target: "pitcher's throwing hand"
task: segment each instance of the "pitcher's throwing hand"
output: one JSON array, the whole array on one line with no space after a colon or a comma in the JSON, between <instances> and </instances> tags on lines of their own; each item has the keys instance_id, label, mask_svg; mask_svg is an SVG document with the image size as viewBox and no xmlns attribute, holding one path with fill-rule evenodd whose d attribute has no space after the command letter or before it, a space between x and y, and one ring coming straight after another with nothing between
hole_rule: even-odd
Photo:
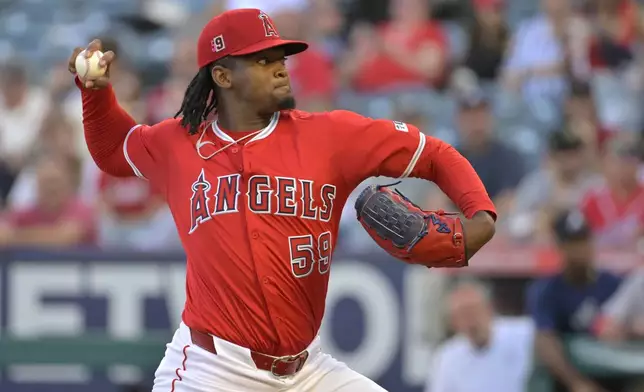
<instances>
[{"instance_id":1,"label":"pitcher's throwing hand","mask_svg":"<svg viewBox=\"0 0 644 392\"><path fill-rule=\"evenodd\" d=\"M115 57L115 53L111 51L104 52L99 62L99 66L106 68L106 71L104 75L94 80L88 80L84 82L84 87L89 88L98 89L106 87L110 84L109 77L109 68ZM83 56L90 58L95 51L102 51L102 44L100 40L95 39L85 48L79 47L75 48L68 61L68 69L72 74L76 75L77 72L76 67L76 60L79 54L84 51Z\"/></svg>"}]
</instances>

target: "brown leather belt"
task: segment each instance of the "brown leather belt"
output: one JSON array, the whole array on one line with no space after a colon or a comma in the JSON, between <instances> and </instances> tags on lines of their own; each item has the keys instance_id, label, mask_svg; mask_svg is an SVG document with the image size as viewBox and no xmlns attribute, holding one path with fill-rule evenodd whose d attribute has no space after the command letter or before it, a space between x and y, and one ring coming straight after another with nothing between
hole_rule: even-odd
<instances>
[{"instance_id":1,"label":"brown leather belt","mask_svg":"<svg viewBox=\"0 0 644 392\"><path fill-rule=\"evenodd\" d=\"M285 377L294 375L300 371L308 358L310 354L305 350L298 354L291 356L276 357L256 352L251 350L250 355L257 368L263 370L271 372L275 377ZM190 328L192 343L213 354L217 355L214 343L213 337L206 333L195 330Z\"/></svg>"}]
</instances>

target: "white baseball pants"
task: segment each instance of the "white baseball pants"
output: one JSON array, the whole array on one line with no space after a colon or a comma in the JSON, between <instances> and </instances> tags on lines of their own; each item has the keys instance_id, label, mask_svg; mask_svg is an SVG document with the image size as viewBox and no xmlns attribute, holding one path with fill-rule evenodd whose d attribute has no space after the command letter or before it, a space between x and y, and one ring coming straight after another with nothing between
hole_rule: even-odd
<instances>
[{"instance_id":1,"label":"white baseball pants","mask_svg":"<svg viewBox=\"0 0 644 392\"><path fill-rule=\"evenodd\" d=\"M308 359L300 371L292 377L279 378L266 371L257 369L251 358L249 349L213 337L217 354L213 354L193 344L188 327L182 322L168 346L164 356L155 374L155 379L152 392L305 392L387 392L374 382L352 370L346 365L321 351L319 337L307 348L310 354Z\"/></svg>"}]
</instances>

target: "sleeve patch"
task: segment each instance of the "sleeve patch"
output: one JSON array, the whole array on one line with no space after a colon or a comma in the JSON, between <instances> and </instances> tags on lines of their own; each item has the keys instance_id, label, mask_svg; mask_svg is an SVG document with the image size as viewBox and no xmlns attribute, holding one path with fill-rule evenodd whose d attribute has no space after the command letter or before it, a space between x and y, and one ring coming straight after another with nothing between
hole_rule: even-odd
<instances>
[{"instance_id":1,"label":"sleeve patch","mask_svg":"<svg viewBox=\"0 0 644 392\"><path fill-rule=\"evenodd\" d=\"M403 132L408 132L408 127L405 123L397 121L393 121L394 126L396 130Z\"/></svg>"}]
</instances>

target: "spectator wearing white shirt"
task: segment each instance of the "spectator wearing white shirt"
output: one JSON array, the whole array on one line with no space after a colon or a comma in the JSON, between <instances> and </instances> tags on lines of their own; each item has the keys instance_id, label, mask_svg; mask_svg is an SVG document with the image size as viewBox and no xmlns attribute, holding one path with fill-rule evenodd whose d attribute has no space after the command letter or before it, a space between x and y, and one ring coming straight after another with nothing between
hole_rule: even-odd
<instances>
[{"instance_id":1,"label":"spectator wearing white shirt","mask_svg":"<svg viewBox=\"0 0 644 392\"><path fill-rule=\"evenodd\" d=\"M437 352L433 368L425 388L425 392L479 392L483 391L506 392L524 392L531 372L532 343L533 327L529 320L495 317L488 291L481 285L469 282L458 285L448 296L449 315L455 335L444 343Z\"/></svg>"},{"instance_id":2,"label":"spectator wearing white shirt","mask_svg":"<svg viewBox=\"0 0 644 392\"><path fill-rule=\"evenodd\" d=\"M511 90L521 90L527 103L534 99L552 100L562 103L567 91L567 79L568 71L572 71L578 75L586 73L587 63L584 57L584 53L580 53L576 50L587 37L588 33L579 33L587 30L583 21L572 13L569 0L541 0L542 13L532 18L522 22L513 38L505 65L504 76L504 85Z\"/></svg>"},{"instance_id":3,"label":"spectator wearing white shirt","mask_svg":"<svg viewBox=\"0 0 644 392\"><path fill-rule=\"evenodd\" d=\"M30 84L24 62L16 60L3 66L1 70L0 85L0 153L3 159L8 161L12 167L19 168L24 164L26 156L30 151L38 136L39 131L50 106L49 97L43 89Z\"/></svg>"},{"instance_id":4,"label":"spectator wearing white shirt","mask_svg":"<svg viewBox=\"0 0 644 392\"><path fill-rule=\"evenodd\" d=\"M38 137L39 131L50 106L49 98L46 92L41 88L33 86L29 83L24 63L16 59L0 66L0 198L4 201L13 185L16 176L28 161L31 150Z\"/></svg>"}]
</instances>

